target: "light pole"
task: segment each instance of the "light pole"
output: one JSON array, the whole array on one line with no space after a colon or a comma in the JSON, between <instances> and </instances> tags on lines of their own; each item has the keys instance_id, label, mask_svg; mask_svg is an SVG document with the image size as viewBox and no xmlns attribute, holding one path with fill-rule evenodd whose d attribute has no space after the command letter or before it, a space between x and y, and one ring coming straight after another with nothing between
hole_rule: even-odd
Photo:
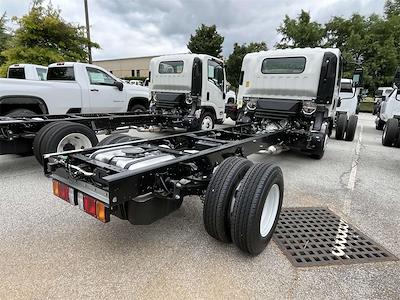
<instances>
[{"instance_id":1,"label":"light pole","mask_svg":"<svg viewBox=\"0 0 400 300\"><path fill-rule=\"evenodd\" d=\"M89 20L88 5L87 0L84 0L85 11L86 27L87 36L88 42L88 46L87 44L88 50L89 62L91 65L92 61L91 46L90 44L91 42L90 35L90 29Z\"/></svg>"}]
</instances>

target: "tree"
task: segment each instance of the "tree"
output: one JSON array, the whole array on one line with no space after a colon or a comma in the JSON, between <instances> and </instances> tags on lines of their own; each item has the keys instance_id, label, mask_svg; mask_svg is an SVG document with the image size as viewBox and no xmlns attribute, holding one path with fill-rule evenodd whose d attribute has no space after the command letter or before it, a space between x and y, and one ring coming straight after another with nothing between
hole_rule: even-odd
<instances>
[{"instance_id":1,"label":"tree","mask_svg":"<svg viewBox=\"0 0 400 300\"><path fill-rule=\"evenodd\" d=\"M43 4L43 0L34 0L30 11L25 15L20 18L12 18L20 26L15 31L14 37L10 40L10 47L2 52L6 60L8 65L15 63L32 63L46 65L59 61L88 61L88 56L87 47L88 41L85 35L85 30L83 26L77 26L63 20L60 15L60 10L53 8L50 3L46 8ZM90 43L92 47L99 48L98 43Z\"/></svg>"},{"instance_id":2,"label":"tree","mask_svg":"<svg viewBox=\"0 0 400 300\"><path fill-rule=\"evenodd\" d=\"M276 44L275 47L281 49L285 48L289 48L318 47L322 45L323 40L325 36L325 31L324 27L320 24L316 22L311 22L311 18L309 13L301 9L301 12L296 19L291 19L287 14L282 24L278 27L277 32L283 36L280 43Z\"/></svg>"},{"instance_id":3,"label":"tree","mask_svg":"<svg viewBox=\"0 0 400 300\"><path fill-rule=\"evenodd\" d=\"M5 12L0 18L0 66L4 64L5 62L5 57L1 55L1 52L5 50L8 44L10 37L10 36L7 31L6 24L7 20Z\"/></svg>"},{"instance_id":4,"label":"tree","mask_svg":"<svg viewBox=\"0 0 400 300\"><path fill-rule=\"evenodd\" d=\"M385 5L385 13L388 18L394 16L400 16L400 0L386 0Z\"/></svg>"},{"instance_id":5,"label":"tree","mask_svg":"<svg viewBox=\"0 0 400 300\"><path fill-rule=\"evenodd\" d=\"M361 64L364 69L364 87L373 92L377 87L391 85L396 67L400 62L400 42L396 35L400 29L400 17L395 18L394 15L388 20L374 14L368 17L365 17L358 14L353 14L348 20L341 17L334 17L326 24L327 34L327 41L326 46L340 48L345 61L345 77L349 77L357 64Z\"/></svg>"},{"instance_id":6,"label":"tree","mask_svg":"<svg viewBox=\"0 0 400 300\"><path fill-rule=\"evenodd\" d=\"M267 50L267 46L265 42L253 42L249 44L244 44L240 45L237 43L234 44L233 51L229 56L226 62L227 80L233 87L238 88L239 84L239 80L241 69L242 64L244 56L248 53L257 52Z\"/></svg>"},{"instance_id":7,"label":"tree","mask_svg":"<svg viewBox=\"0 0 400 300\"><path fill-rule=\"evenodd\" d=\"M216 57L222 57L221 52L222 54L222 45L225 38L219 34L216 29L216 25L208 26L201 24L196 30L195 35L191 35L189 41L187 45L188 49L193 53L203 54L207 54Z\"/></svg>"}]
</instances>

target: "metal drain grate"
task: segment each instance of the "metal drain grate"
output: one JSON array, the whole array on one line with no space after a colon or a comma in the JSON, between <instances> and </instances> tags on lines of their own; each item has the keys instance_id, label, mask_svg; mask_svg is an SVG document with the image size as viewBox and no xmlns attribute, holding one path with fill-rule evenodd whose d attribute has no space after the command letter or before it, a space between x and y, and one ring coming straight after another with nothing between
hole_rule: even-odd
<instances>
[{"instance_id":1,"label":"metal drain grate","mask_svg":"<svg viewBox=\"0 0 400 300\"><path fill-rule=\"evenodd\" d=\"M398 260L394 255L347 223L327 208L286 208L282 210L279 222L274 235L274 239L280 248L293 265L297 267L319 266L326 265L362 263L394 260Z\"/></svg>"}]
</instances>

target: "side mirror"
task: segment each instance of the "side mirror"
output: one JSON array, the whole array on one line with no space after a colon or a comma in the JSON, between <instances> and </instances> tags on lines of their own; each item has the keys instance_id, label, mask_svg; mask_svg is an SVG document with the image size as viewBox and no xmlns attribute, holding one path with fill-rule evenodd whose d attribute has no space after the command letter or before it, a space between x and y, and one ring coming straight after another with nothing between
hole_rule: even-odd
<instances>
[{"instance_id":1,"label":"side mirror","mask_svg":"<svg viewBox=\"0 0 400 300\"><path fill-rule=\"evenodd\" d=\"M118 88L119 91L122 91L124 86L122 82L118 81L115 81L114 85Z\"/></svg>"},{"instance_id":2,"label":"side mirror","mask_svg":"<svg viewBox=\"0 0 400 300\"><path fill-rule=\"evenodd\" d=\"M354 70L353 75L352 83L353 87L358 88L363 86L363 70L362 68L358 68Z\"/></svg>"},{"instance_id":3,"label":"side mirror","mask_svg":"<svg viewBox=\"0 0 400 300\"><path fill-rule=\"evenodd\" d=\"M381 99L382 102L386 101L386 96L382 96Z\"/></svg>"}]
</instances>

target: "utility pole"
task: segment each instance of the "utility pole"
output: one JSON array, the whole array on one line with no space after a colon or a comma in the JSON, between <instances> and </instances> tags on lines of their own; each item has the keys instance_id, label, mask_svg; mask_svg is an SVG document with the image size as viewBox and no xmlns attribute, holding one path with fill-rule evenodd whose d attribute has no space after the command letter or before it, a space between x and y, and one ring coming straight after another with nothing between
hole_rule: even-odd
<instances>
[{"instance_id":1,"label":"utility pole","mask_svg":"<svg viewBox=\"0 0 400 300\"><path fill-rule=\"evenodd\" d=\"M87 0L84 0L85 12L86 24L86 28L88 43L87 48L88 46L88 51L89 61L90 65L92 62L92 58L91 47L90 42L91 44L90 33L89 16L88 9L88 5Z\"/></svg>"}]
</instances>

